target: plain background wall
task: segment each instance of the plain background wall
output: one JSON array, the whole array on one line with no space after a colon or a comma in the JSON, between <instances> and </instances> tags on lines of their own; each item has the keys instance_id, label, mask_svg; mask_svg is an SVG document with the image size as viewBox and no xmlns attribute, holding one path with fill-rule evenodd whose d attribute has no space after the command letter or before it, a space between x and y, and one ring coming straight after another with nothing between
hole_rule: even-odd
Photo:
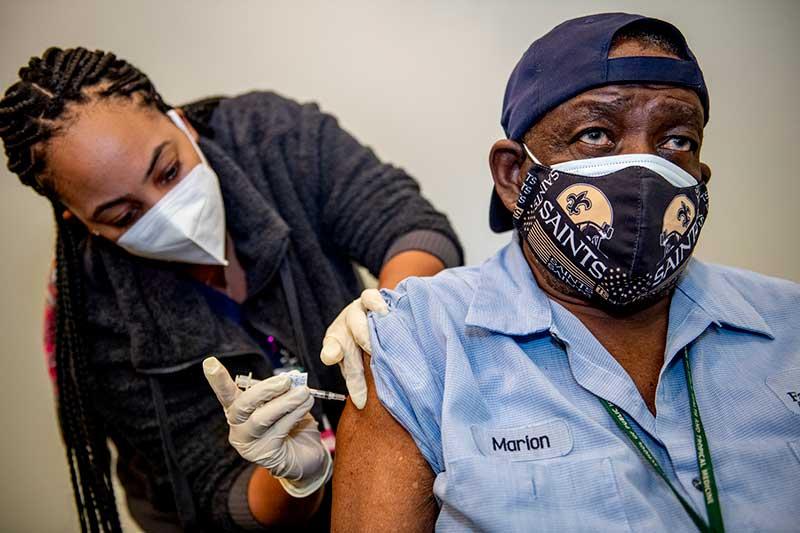
<instances>
[{"instance_id":1,"label":"plain background wall","mask_svg":"<svg viewBox=\"0 0 800 533\"><path fill-rule=\"evenodd\" d=\"M148 73L169 103L178 103L213 94L232 94L264 87L301 100L316 100L362 141L374 147L380 157L404 167L421 182L424 193L448 215L465 243L468 263L480 262L509 240L507 235L493 235L486 224L491 179L486 165L489 146L502 135L499 125L500 104L508 74L531 41L567 18L602 11L639 12L669 20L682 29L701 62L711 93L711 116L702 153L713 170L710 219L702 234L699 257L800 281L797 222L800 211L800 181L796 176L800 119L797 90L800 85L800 2L590 1L306 2L235 1L144 2L1 0L0 11L0 85L4 91L15 79L18 68L50 45L111 49ZM75 531L76 525L68 478L40 345L44 286L53 246L53 220L47 203L19 184L2 163L1 176L0 240L2 244L0 330L5 371L0 373L0 453L0 531Z\"/></svg>"}]
</instances>

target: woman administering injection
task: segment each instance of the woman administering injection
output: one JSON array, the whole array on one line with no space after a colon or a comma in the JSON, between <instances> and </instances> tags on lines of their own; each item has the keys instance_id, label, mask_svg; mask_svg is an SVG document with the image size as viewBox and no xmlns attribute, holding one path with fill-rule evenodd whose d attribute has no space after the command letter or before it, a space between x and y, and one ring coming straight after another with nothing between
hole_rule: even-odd
<instances>
[{"instance_id":1,"label":"woman administering injection","mask_svg":"<svg viewBox=\"0 0 800 533\"><path fill-rule=\"evenodd\" d=\"M316 402L305 386L291 389L288 376L274 376L241 393L218 361L201 364L207 354L215 354L235 373L252 371L259 377L271 376L276 368L302 367L312 387L339 392L346 390L340 372L321 363L341 362L355 404L365 401L358 346L349 325L372 305L369 298L357 298L362 288L351 262L364 264L388 288L408 275L428 275L461 262L461 249L448 221L421 196L416 182L403 171L383 163L314 105L302 105L272 93L256 92L232 98L212 98L176 109L166 104L144 72L109 52L52 48L23 67L0 101L0 131L11 172L51 203L58 230L54 373L57 379L58 413L83 531L120 531L106 438L119 450L118 469L132 516L147 531L203 530L227 531L273 525L302 526L313 516L326 531L329 508L322 502L331 459L321 440L317 422L334 426L341 412L340 402ZM269 446L253 446L240 457L230 445L244 439L237 431L253 422L273 433ZM203 365L226 414L203 378ZM334 322L323 350L326 326ZM289 452L290 463L274 451Z\"/></svg>"}]
</instances>

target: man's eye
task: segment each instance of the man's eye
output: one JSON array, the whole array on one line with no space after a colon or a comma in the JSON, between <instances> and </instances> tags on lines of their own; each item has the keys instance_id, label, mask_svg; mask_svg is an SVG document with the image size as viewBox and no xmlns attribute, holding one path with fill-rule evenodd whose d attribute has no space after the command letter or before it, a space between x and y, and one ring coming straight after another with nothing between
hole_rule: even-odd
<instances>
[{"instance_id":1,"label":"man's eye","mask_svg":"<svg viewBox=\"0 0 800 533\"><path fill-rule=\"evenodd\" d=\"M663 148L674 151L690 152L696 150L696 143L692 139L681 136L670 136L662 145Z\"/></svg>"},{"instance_id":2,"label":"man's eye","mask_svg":"<svg viewBox=\"0 0 800 533\"><path fill-rule=\"evenodd\" d=\"M578 140L587 144L596 145L607 145L611 144L610 139L606 131L599 129L590 129L581 133Z\"/></svg>"}]
</instances>

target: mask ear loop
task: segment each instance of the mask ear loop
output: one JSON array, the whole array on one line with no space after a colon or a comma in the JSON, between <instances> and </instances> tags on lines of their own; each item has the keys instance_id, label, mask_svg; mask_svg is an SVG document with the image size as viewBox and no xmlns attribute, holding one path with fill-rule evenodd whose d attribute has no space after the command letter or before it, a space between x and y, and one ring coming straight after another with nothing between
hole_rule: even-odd
<instances>
[{"instance_id":1,"label":"mask ear loop","mask_svg":"<svg viewBox=\"0 0 800 533\"><path fill-rule=\"evenodd\" d=\"M520 143L522 146L528 157L535 163L540 166L545 166L535 157L531 151L527 146L525 143Z\"/></svg>"},{"instance_id":2,"label":"mask ear loop","mask_svg":"<svg viewBox=\"0 0 800 533\"><path fill-rule=\"evenodd\" d=\"M205 166L209 166L207 160L181 117L175 109L170 109L166 114L171 120L188 138L190 142Z\"/></svg>"},{"instance_id":3,"label":"mask ear loop","mask_svg":"<svg viewBox=\"0 0 800 533\"><path fill-rule=\"evenodd\" d=\"M171 109L165 113L171 120L187 137L200 159L202 164L213 172L208 162L191 133L178 112L174 109ZM224 266L228 266L229 262L223 257L225 261ZM217 187L219 188L218 178L214 177L217 182Z\"/></svg>"}]
</instances>

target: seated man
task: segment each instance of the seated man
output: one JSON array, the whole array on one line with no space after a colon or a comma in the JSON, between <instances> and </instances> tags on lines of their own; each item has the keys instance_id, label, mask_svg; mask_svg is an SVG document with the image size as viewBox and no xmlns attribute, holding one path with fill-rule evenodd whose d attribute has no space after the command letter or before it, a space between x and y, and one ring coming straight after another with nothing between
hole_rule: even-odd
<instances>
[{"instance_id":1,"label":"seated man","mask_svg":"<svg viewBox=\"0 0 800 533\"><path fill-rule=\"evenodd\" d=\"M508 138L494 144L489 158L495 185L491 221L494 230L517 228L513 241L481 266L450 270L430 279L410 278L386 296L390 313L372 317L371 397L362 412L350 407L340 425L334 492L335 531L416 530L574 531L665 530L796 530L800 521L800 327L800 286L737 269L707 265L690 257L707 216L709 168L698 159L709 107L703 76L681 33L668 23L625 14L605 14L567 21L534 43L521 59L507 84L502 121Z\"/></svg>"}]
</instances>

